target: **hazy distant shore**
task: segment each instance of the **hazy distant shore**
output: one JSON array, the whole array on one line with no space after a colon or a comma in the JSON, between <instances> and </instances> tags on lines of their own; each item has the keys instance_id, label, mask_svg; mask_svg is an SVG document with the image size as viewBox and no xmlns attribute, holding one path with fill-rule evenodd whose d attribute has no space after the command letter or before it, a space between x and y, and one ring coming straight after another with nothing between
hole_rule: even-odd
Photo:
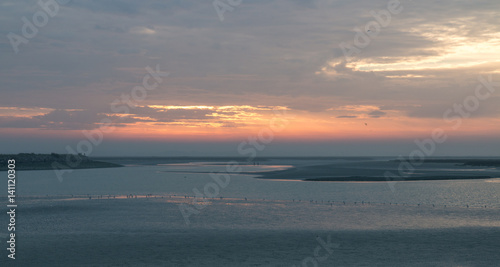
<instances>
[{"instance_id":1,"label":"hazy distant shore","mask_svg":"<svg viewBox=\"0 0 500 267\"><path fill-rule=\"evenodd\" d=\"M447 180L480 179L500 178L500 159L469 159L441 158L439 159L428 159L419 165L411 166L412 169L408 170L408 164L403 166L401 160L362 160L355 162L343 162L326 164L308 165L297 165L291 168L284 170L265 172L260 172L258 178L267 179L285 179L309 181L352 182L370 182L385 181L389 180L394 181L414 181ZM401 172L402 168L405 172Z\"/></svg>"},{"instance_id":2,"label":"hazy distant shore","mask_svg":"<svg viewBox=\"0 0 500 267\"><path fill-rule=\"evenodd\" d=\"M21 153L19 154L0 154L0 171L4 171L7 170L8 164L7 165L8 160L13 159L15 160L15 169L24 171L33 170L49 170L54 169L53 164L56 164L56 169L79 169L102 168L106 168L123 167L123 165L112 163L93 160L83 155L74 155L58 154L54 153L48 154ZM68 164L68 158L74 165Z\"/></svg>"},{"instance_id":3,"label":"hazy distant shore","mask_svg":"<svg viewBox=\"0 0 500 267\"><path fill-rule=\"evenodd\" d=\"M337 177L317 178L303 179L306 181L330 181L359 182L369 182L384 181L388 181L387 177L378 177L356 176L352 176L350 177ZM421 177L401 177L401 181L418 181L441 180L453 180L474 179L490 179L495 177L487 176L447 176L423 176ZM398 180L390 180L390 177L389 181L396 181Z\"/></svg>"},{"instance_id":4,"label":"hazy distant shore","mask_svg":"<svg viewBox=\"0 0 500 267\"><path fill-rule=\"evenodd\" d=\"M452 163L457 164L463 166L475 166L494 167L500 167L500 159L496 158L497 159L480 158L482 159L461 159L452 158L448 159L427 159L423 161L426 163ZM401 162L401 160L394 160L397 162ZM404 159L407 160L409 159Z\"/></svg>"},{"instance_id":5,"label":"hazy distant shore","mask_svg":"<svg viewBox=\"0 0 500 267\"><path fill-rule=\"evenodd\" d=\"M67 162L68 155L55 153L47 154L24 153L15 155L6 155L0 154L0 171L5 171L7 167L7 160L12 158L16 159L16 170L48 170L53 169L53 164L57 163L58 169L76 169L109 168L140 165L179 164L196 162L200 163L209 162L215 165L223 165L229 162L236 162L242 165L254 165L258 166L275 165L281 165L294 166L286 169L262 172L240 172L236 174L254 175L262 179L271 179L338 182L380 182L387 181L386 173L392 173L390 181L415 181L481 179L500 178L500 158L462 158L446 157L425 159L421 165L415 166L414 170L404 173L400 172L403 160L386 157L272 157L255 158L251 161L241 157L104 157L91 159L83 155L71 155L71 160L80 162L72 168Z\"/></svg>"},{"instance_id":6,"label":"hazy distant shore","mask_svg":"<svg viewBox=\"0 0 500 267\"><path fill-rule=\"evenodd\" d=\"M422 164L415 164L415 169L409 173L400 173L403 160L387 157L268 157L256 158L251 161L241 157L120 157L99 158L98 160L131 166L136 165L147 165L193 163L201 163L205 162L215 165L223 165L229 162L236 162L242 165L250 165L263 166L270 165L293 166L287 169L261 172L239 172L234 174L256 175L257 178L266 179L342 182L370 182L387 181L386 175L387 171L393 175L391 181L413 181L481 179L500 178L500 158L488 157L477 158L445 157L429 158L424 160ZM204 173L204 171L190 171L184 173ZM164 171L168 172L180 172L178 171Z\"/></svg>"}]
</instances>

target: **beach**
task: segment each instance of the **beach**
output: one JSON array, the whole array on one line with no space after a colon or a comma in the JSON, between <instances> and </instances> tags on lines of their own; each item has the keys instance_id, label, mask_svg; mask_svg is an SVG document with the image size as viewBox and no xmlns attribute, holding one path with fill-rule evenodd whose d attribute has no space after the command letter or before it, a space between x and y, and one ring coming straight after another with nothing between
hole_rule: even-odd
<instances>
[{"instance_id":1,"label":"beach","mask_svg":"<svg viewBox=\"0 0 500 267\"><path fill-rule=\"evenodd\" d=\"M374 158L368 159L359 159L353 158L349 160L341 158L332 160L328 163L319 164L319 162L314 162L298 164L289 169L261 173L260 178L269 179L292 179L312 181L410 181L435 180L451 180L478 179L499 178L500 174L497 167L500 162L499 158L489 159L483 159L477 158L473 159L453 158L434 158L418 161L388 159L388 158Z\"/></svg>"}]
</instances>

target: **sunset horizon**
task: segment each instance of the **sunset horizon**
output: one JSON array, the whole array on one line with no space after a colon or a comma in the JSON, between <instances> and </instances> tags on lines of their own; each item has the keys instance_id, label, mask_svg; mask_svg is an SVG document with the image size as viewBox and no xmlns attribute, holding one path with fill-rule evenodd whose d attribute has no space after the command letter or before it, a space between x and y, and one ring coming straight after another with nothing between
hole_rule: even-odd
<instances>
[{"instance_id":1,"label":"sunset horizon","mask_svg":"<svg viewBox=\"0 0 500 267\"><path fill-rule=\"evenodd\" d=\"M5 0L0 5L0 170L5 178L0 187L6 210L0 217L2 247L0 266L195 266L222 267L257 266L499 266L500 229L500 0L219 0Z\"/></svg>"},{"instance_id":2,"label":"sunset horizon","mask_svg":"<svg viewBox=\"0 0 500 267\"><path fill-rule=\"evenodd\" d=\"M186 150L207 153L196 144L230 141L237 144L269 127L275 117L286 120L286 126L274 135L273 142L299 143L360 142L376 147L378 142L383 141L389 149L379 150L381 155L410 153L397 147L405 143L408 148L418 139L430 138L434 129L443 129L455 145L455 150L435 151L441 155L497 155L500 148L500 112L498 86L500 82L500 62L497 58L500 39L497 25L491 21L494 3L485 2L466 10L451 6L432 6L428 3L396 1L381 5L367 2L365 9L355 10L356 19L338 12L334 3L303 4L280 2L260 6L246 3L250 7L232 12L223 9L223 15L231 17L230 24L214 19L210 4L200 9L201 17L189 23L177 23L184 11L197 5L186 0L180 4L164 4L177 11L166 16L159 10L125 4L95 12L90 6L74 3L59 5L57 15L30 39L23 36L24 31L37 30L33 22L11 20L12 26L4 42L4 58L1 76L5 98L0 99L0 135L15 139L16 145L4 138L0 143L9 153L27 151L33 146L30 140L50 143L55 152L67 152L65 148L86 138L84 131L99 131L104 121L113 123L114 129L104 133L104 140L122 146L131 141L162 146L180 142L186 144ZM283 15L273 20L272 7L297 8L309 22ZM264 21L254 21L251 30L244 26L254 11L262 15ZM91 152L96 155L112 155L111 148L97 147ZM469 151L478 139L483 143L483 153ZM150 15L148 19L133 21L142 13ZM6 9L21 10L21 5L14 7L5 2ZM447 16L441 16L444 9L455 10ZM269 153L279 155L288 153L278 149ZM175 153L154 152L153 155L175 155ZM331 144L332 156L336 155L335 146ZM89 38L97 41L90 43L82 41ZM285 22L298 26L286 28ZM47 149L32 149L38 153Z\"/></svg>"}]
</instances>

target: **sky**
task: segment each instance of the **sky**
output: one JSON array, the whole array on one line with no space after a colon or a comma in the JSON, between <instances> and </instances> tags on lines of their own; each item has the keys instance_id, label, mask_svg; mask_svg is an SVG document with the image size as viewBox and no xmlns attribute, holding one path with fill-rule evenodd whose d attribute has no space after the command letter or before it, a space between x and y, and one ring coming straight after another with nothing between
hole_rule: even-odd
<instances>
[{"instance_id":1,"label":"sky","mask_svg":"<svg viewBox=\"0 0 500 267\"><path fill-rule=\"evenodd\" d=\"M189 0L107 0L41 0L42 6L35 0L3 0L0 4L0 153L35 152L39 153L81 151L93 156L249 156L250 147L260 156L404 156L423 148L417 144L427 141L432 150L427 156L500 156L500 2L452 0L439 1L379 0L342 1L338 0L217 0L213 1ZM447 137L437 142L433 137L436 131Z\"/></svg>"}]
</instances>

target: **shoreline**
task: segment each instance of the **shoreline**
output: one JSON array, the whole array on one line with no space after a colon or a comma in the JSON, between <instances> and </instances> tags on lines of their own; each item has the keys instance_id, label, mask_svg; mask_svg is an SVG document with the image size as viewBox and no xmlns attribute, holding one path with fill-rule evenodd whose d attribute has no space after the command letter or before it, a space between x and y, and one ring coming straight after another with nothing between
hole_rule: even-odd
<instances>
[{"instance_id":1,"label":"shoreline","mask_svg":"<svg viewBox=\"0 0 500 267\"><path fill-rule=\"evenodd\" d=\"M58 169L85 169L106 168L125 167L120 164L100 161L96 161L82 154L73 155L65 154L58 154L54 153L48 154L22 153L18 154L0 154L0 171L8 171L8 166L7 162L12 159L15 160L15 171L22 171L47 170ZM67 163L68 157L79 163L75 167L71 167ZM53 166L55 164L58 166Z\"/></svg>"},{"instance_id":2,"label":"shoreline","mask_svg":"<svg viewBox=\"0 0 500 267\"><path fill-rule=\"evenodd\" d=\"M351 177L339 177L317 178L312 178L302 180L307 181L330 182L386 182L391 181L391 182L414 181L435 181L456 180L470 180L491 179L500 178L500 177L482 176L455 176L453 177L435 176L413 177L401 178L401 180L391 180L385 177L358 177L355 176Z\"/></svg>"},{"instance_id":3,"label":"shoreline","mask_svg":"<svg viewBox=\"0 0 500 267\"><path fill-rule=\"evenodd\" d=\"M81 169L93 169L114 168L125 167L125 166L118 164L103 162L95 161L90 164L84 163L79 164L77 167L62 166L58 166L57 170L58 169L62 169L66 170L70 169L74 170ZM29 166L17 165L16 166L16 171L35 171L48 170L52 170L55 168L50 165ZM0 167L0 171L7 171L8 169L4 167Z\"/></svg>"},{"instance_id":4,"label":"shoreline","mask_svg":"<svg viewBox=\"0 0 500 267\"><path fill-rule=\"evenodd\" d=\"M406 166L402 167L402 161L398 160L377 160L339 163L333 162L326 164L317 165L309 164L305 165L291 164L293 167L283 170L263 172L255 173L259 179L286 180L292 180L316 182L385 182L390 181L394 182L405 181L434 181L457 180L470 180L491 179L500 178L500 160L496 159L463 159L444 158L436 159L432 158L426 160L420 165L411 170L405 170Z\"/></svg>"},{"instance_id":5,"label":"shoreline","mask_svg":"<svg viewBox=\"0 0 500 267\"><path fill-rule=\"evenodd\" d=\"M233 174L251 175L258 179L323 182L355 182L420 181L469 180L491 179L500 178L500 159L494 157L486 158L448 158L442 157L426 159L420 166L411 172L400 172L401 165L405 162L398 159L359 157L346 158L308 157L300 158L274 157L264 158L256 159L262 166L271 165L287 165L288 168L279 170L251 172L241 172ZM15 158L17 171L53 170L53 163L58 163L58 169L92 169L126 167L128 163L138 163L140 167L143 160L152 159L149 157L144 158L140 157L126 158L101 157L95 159L102 160L108 160L108 162L91 159L83 155L72 155L79 159L80 163L75 167L68 166L65 162L66 154L43 154L26 153L14 155L0 155L1 158ZM209 158L201 157L192 158L188 157L158 157L151 163L145 165L173 164L195 162L221 162L221 160L242 160L238 158L222 157L213 157ZM7 171L7 164L0 165L0 171ZM389 177L385 173L390 173Z\"/></svg>"}]
</instances>

